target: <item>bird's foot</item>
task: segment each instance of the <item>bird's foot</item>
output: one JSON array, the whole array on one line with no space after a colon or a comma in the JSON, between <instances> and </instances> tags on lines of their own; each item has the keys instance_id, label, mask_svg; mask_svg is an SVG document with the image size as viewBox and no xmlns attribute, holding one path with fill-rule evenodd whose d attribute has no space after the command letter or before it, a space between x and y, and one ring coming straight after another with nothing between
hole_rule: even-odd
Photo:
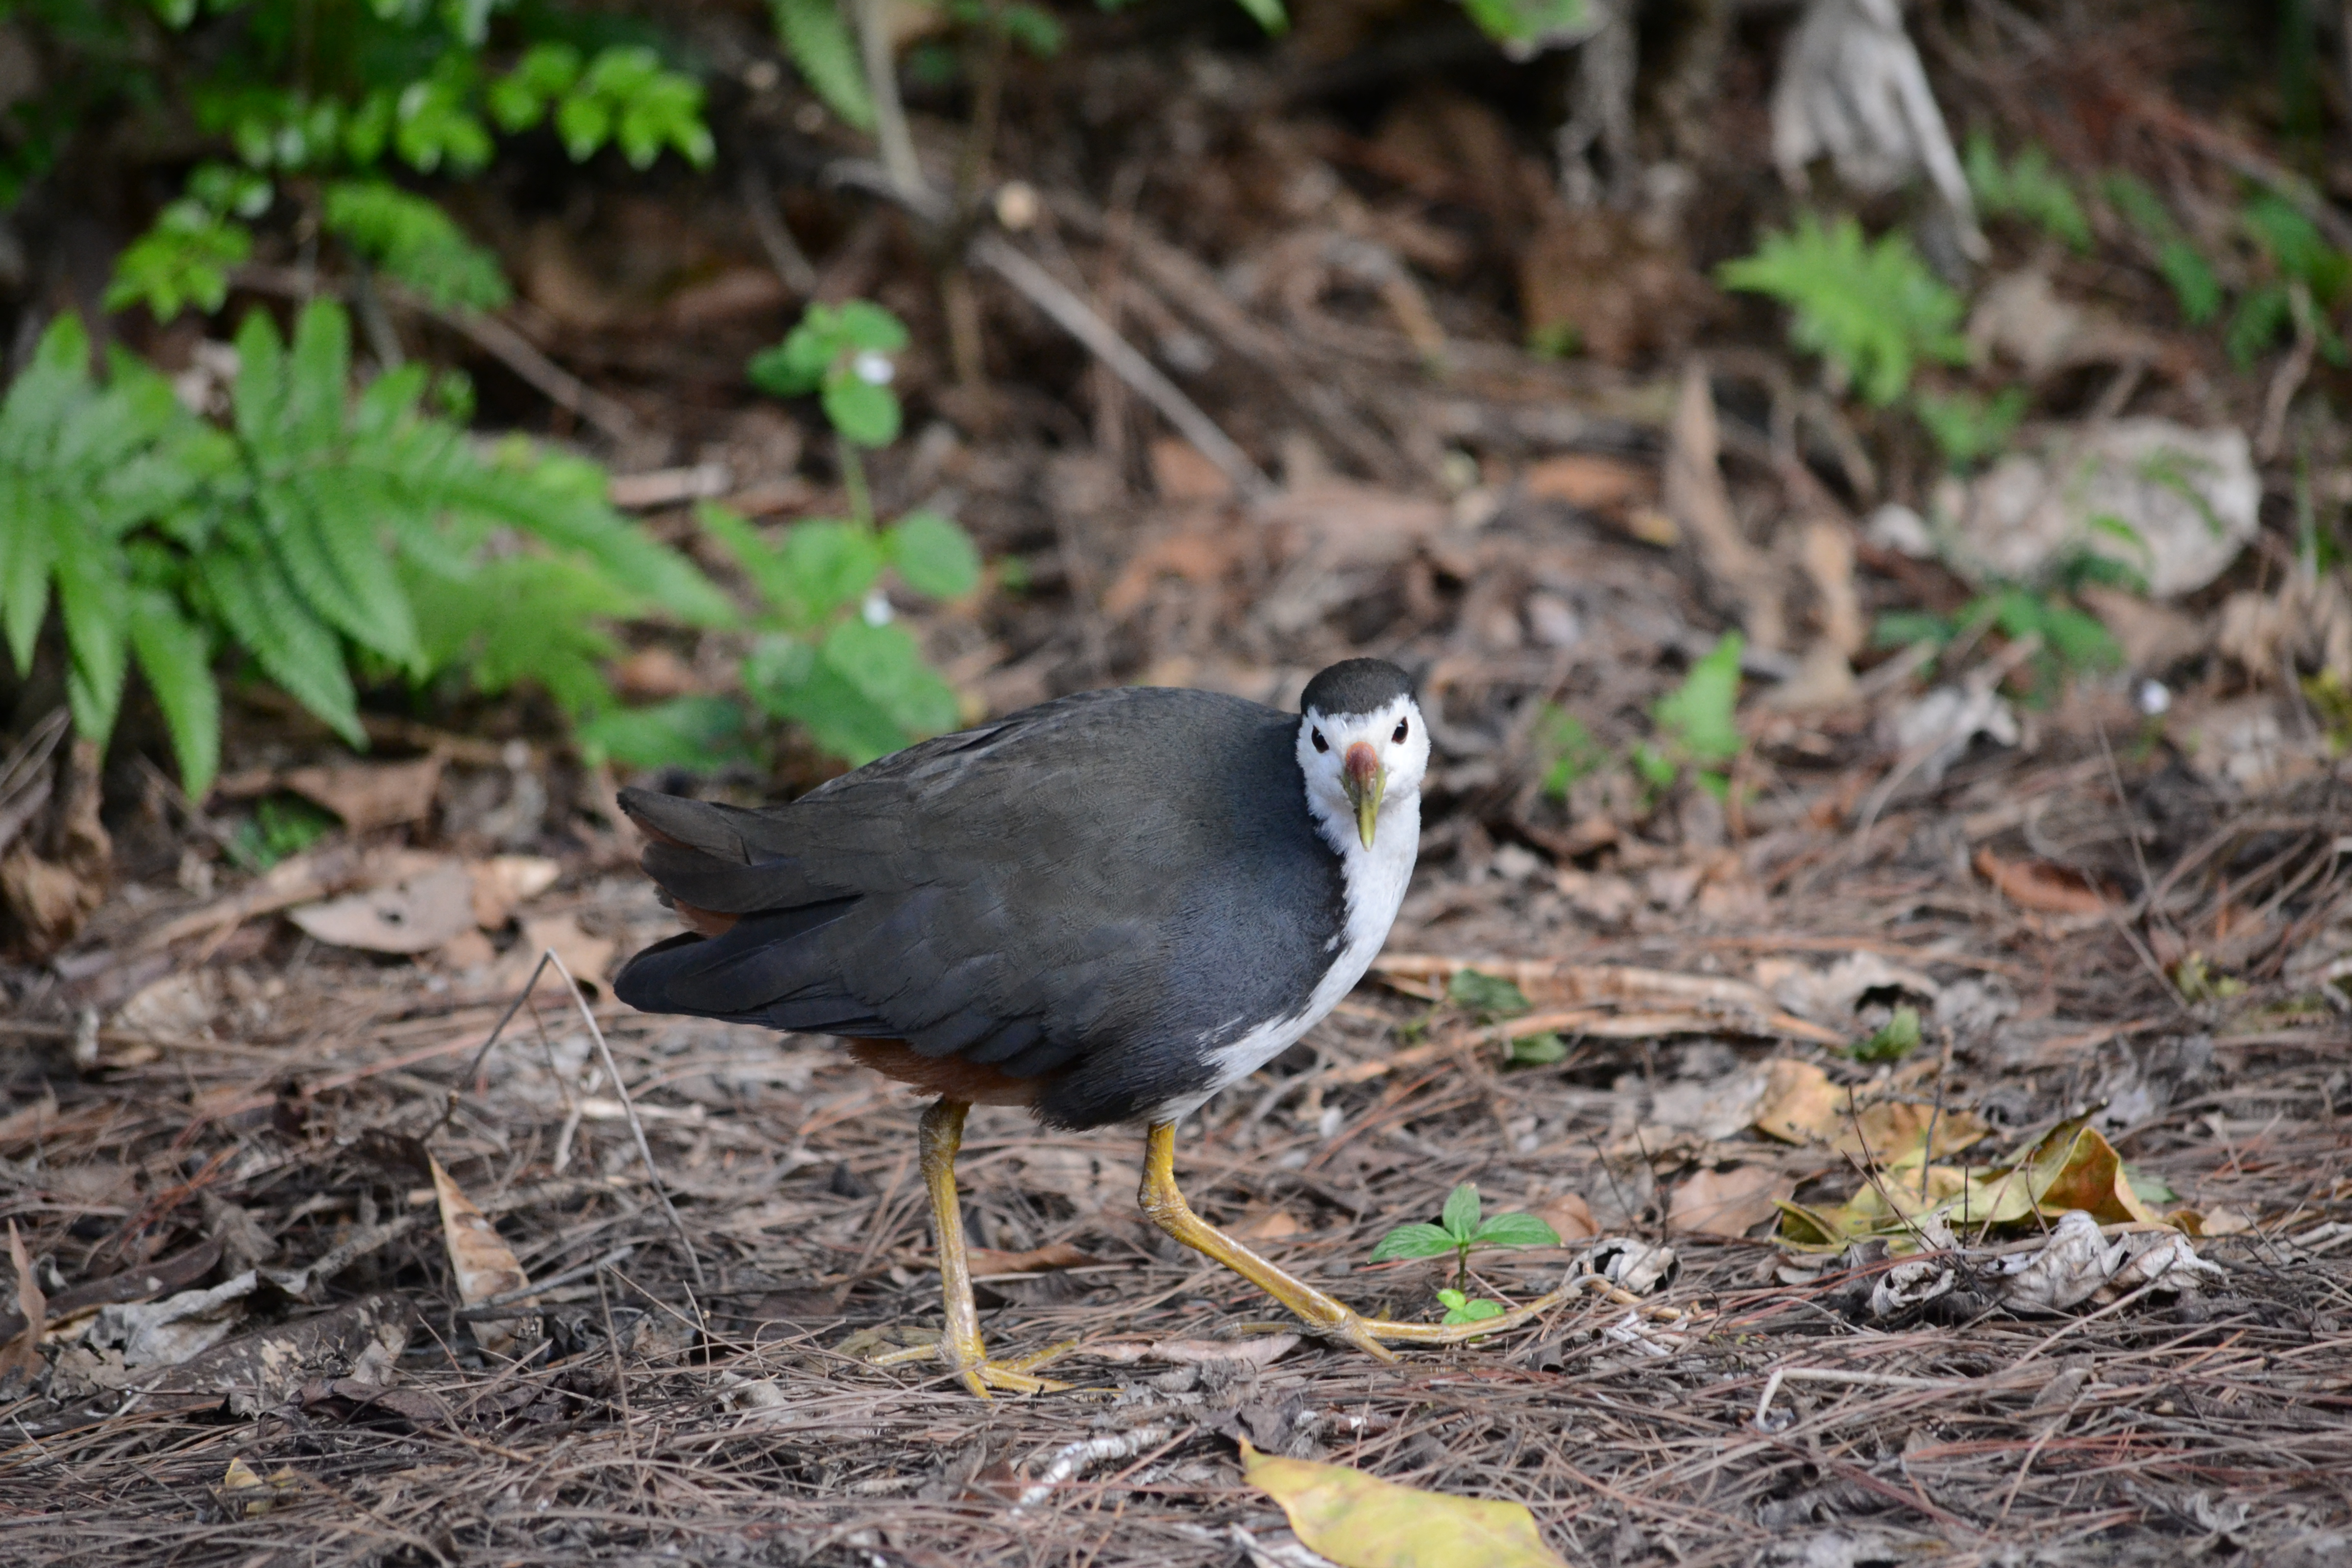
<instances>
[{"instance_id":1,"label":"bird's foot","mask_svg":"<svg viewBox=\"0 0 2352 1568\"><path fill-rule=\"evenodd\" d=\"M1473 1342L1524 1325L1579 1294L1580 1280L1492 1318L1455 1324L1412 1322L1365 1316L1327 1299L1289 1303L1303 1321L1306 1331L1317 1337L1349 1344L1380 1361L1395 1362L1398 1358L1388 1343L1453 1344ZM1291 1327L1268 1324L1250 1327Z\"/></svg>"},{"instance_id":2,"label":"bird's foot","mask_svg":"<svg viewBox=\"0 0 2352 1568\"><path fill-rule=\"evenodd\" d=\"M1064 1391L1071 1384L1033 1375L1034 1370L1063 1356L1075 1347L1076 1341L1060 1342L1043 1350L1011 1358L990 1358L979 1342L959 1347L950 1337L934 1330L900 1330L898 1337L909 1342L898 1348L864 1358L868 1365L891 1366L935 1357L945 1362L977 1396L988 1398L990 1390L1025 1394Z\"/></svg>"}]
</instances>

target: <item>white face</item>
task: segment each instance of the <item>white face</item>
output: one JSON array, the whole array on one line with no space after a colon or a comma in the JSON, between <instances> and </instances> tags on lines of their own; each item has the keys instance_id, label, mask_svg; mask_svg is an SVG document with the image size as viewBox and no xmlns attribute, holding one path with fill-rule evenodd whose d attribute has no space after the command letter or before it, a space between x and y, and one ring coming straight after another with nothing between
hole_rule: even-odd
<instances>
[{"instance_id":1,"label":"white face","mask_svg":"<svg viewBox=\"0 0 2352 1568\"><path fill-rule=\"evenodd\" d=\"M1430 757L1430 742L1421 711L1410 695L1400 696L1373 713L1328 716L1310 708L1301 721L1297 745L1297 757L1306 777L1310 805L1350 850L1360 846L1357 805L1349 792L1349 759L1354 747L1365 746L1377 764L1383 818L1394 805L1416 800Z\"/></svg>"}]
</instances>

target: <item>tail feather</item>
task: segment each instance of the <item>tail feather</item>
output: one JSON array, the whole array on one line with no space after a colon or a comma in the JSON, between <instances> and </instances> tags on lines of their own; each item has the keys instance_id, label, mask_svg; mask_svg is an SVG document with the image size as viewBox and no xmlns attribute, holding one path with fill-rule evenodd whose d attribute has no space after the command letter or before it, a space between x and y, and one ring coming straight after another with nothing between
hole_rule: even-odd
<instances>
[{"instance_id":1,"label":"tail feather","mask_svg":"<svg viewBox=\"0 0 2352 1568\"><path fill-rule=\"evenodd\" d=\"M618 805L633 822L655 842L699 851L720 859L741 863L752 858L740 833L730 820L731 809L719 805L631 787L618 791Z\"/></svg>"}]
</instances>

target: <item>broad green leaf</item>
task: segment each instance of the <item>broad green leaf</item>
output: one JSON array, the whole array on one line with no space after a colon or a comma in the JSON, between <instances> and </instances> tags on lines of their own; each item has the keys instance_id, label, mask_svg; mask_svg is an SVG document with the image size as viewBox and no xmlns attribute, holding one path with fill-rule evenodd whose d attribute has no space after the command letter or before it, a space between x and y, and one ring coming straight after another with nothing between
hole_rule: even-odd
<instances>
[{"instance_id":1,"label":"broad green leaf","mask_svg":"<svg viewBox=\"0 0 2352 1568\"><path fill-rule=\"evenodd\" d=\"M1920 1016L1915 1007L1906 1005L1896 1008L1885 1025L1853 1047L1851 1054L1854 1060L1867 1063L1890 1062L1902 1059L1919 1045L1922 1036Z\"/></svg>"},{"instance_id":2,"label":"broad green leaf","mask_svg":"<svg viewBox=\"0 0 2352 1568\"><path fill-rule=\"evenodd\" d=\"M1514 1017L1528 1012L1531 1004L1518 986L1507 979L1466 968L1457 970L1448 978L1447 995L1450 1000L1486 1019Z\"/></svg>"},{"instance_id":3,"label":"broad green leaf","mask_svg":"<svg viewBox=\"0 0 2352 1568\"><path fill-rule=\"evenodd\" d=\"M1268 36L1279 37L1286 33L1289 24L1283 0L1235 0L1241 7Z\"/></svg>"},{"instance_id":4,"label":"broad green leaf","mask_svg":"<svg viewBox=\"0 0 2352 1568\"><path fill-rule=\"evenodd\" d=\"M1713 649L1695 663L1681 686L1654 703L1652 712L1662 731L1674 739L1691 757L1703 762L1727 762L1738 755L1744 743L1735 721L1745 639L1736 631L1724 634Z\"/></svg>"},{"instance_id":5,"label":"broad green leaf","mask_svg":"<svg viewBox=\"0 0 2352 1568\"><path fill-rule=\"evenodd\" d=\"M203 629L184 617L171 594L151 589L141 592L130 626L131 642L142 672L164 717L179 768L182 789L191 799L202 802L219 769L220 716L218 691L210 664L210 643Z\"/></svg>"},{"instance_id":6,"label":"broad green leaf","mask_svg":"<svg viewBox=\"0 0 2352 1568\"><path fill-rule=\"evenodd\" d=\"M854 370L845 367L828 374L823 388L822 404L829 421L843 438L866 447L882 447L896 440L900 431L902 414L898 398L887 387L862 379Z\"/></svg>"},{"instance_id":7,"label":"broad green leaf","mask_svg":"<svg viewBox=\"0 0 2352 1568\"><path fill-rule=\"evenodd\" d=\"M1457 1249L1456 1238L1434 1224L1415 1223L1392 1229L1378 1243L1370 1256L1370 1261L1376 1263L1402 1259L1422 1258L1449 1255Z\"/></svg>"},{"instance_id":8,"label":"broad green leaf","mask_svg":"<svg viewBox=\"0 0 2352 1568\"><path fill-rule=\"evenodd\" d=\"M856 765L904 748L912 738L873 701L822 658L809 658L803 679L790 684L762 684L752 681L753 669L747 667L747 687L765 711L803 725L819 747Z\"/></svg>"},{"instance_id":9,"label":"broad green leaf","mask_svg":"<svg viewBox=\"0 0 2352 1568\"><path fill-rule=\"evenodd\" d=\"M1560 1244L1560 1237L1550 1225L1534 1215L1516 1213L1490 1216L1477 1226L1473 1237L1478 1245L1489 1247L1553 1247Z\"/></svg>"},{"instance_id":10,"label":"broad green leaf","mask_svg":"<svg viewBox=\"0 0 2352 1568\"><path fill-rule=\"evenodd\" d=\"M1480 1199L1475 1184L1462 1183L1452 1188L1443 1207L1440 1222L1442 1227L1458 1242L1473 1236L1479 1227L1481 1210Z\"/></svg>"},{"instance_id":11,"label":"broad green leaf","mask_svg":"<svg viewBox=\"0 0 2352 1568\"><path fill-rule=\"evenodd\" d=\"M835 0L773 0L773 16L780 42L811 89L843 121L856 130L871 132L876 121L874 104L864 73L859 48Z\"/></svg>"},{"instance_id":12,"label":"broad green leaf","mask_svg":"<svg viewBox=\"0 0 2352 1568\"><path fill-rule=\"evenodd\" d=\"M754 386L775 396L790 398L814 392L822 384L834 351L822 337L803 327L795 329L782 343L758 353L747 364L746 375Z\"/></svg>"},{"instance_id":13,"label":"broad green leaf","mask_svg":"<svg viewBox=\"0 0 2352 1568\"><path fill-rule=\"evenodd\" d=\"M909 587L938 598L953 599L971 591L979 583L981 565L978 552L965 531L946 517L928 510L909 513L887 531L885 536L892 565Z\"/></svg>"},{"instance_id":14,"label":"broad green leaf","mask_svg":"<svg viewBox=\"0 0 2352 1568\"><path fill-rule=\"evenodd\" d=\"M597 715L579 726L578 740L584 750L636 768L675 768L704 774L745 760L743 711L736 703L715 696L686 696L643 708L619 709Z\"/></svg>"},{"instance_id":15,"label":"broad green leaf","mask_svg":"<svg viewBox=\"0 0 2352 1568\"><path fill-rule=\"evenodd\" d=\"M527 50L511 71L490 85L486 93L486 101L503 130L514 134L536 125L545 115L547 106L574 87L583 66L579 49L562 42L541 42Z\"/></svg>"},{"instance_id":16,"label":"broad green leaf","mask_svg":"<svg viewBox=\"0 0 2352 1568\"><path fill-rule=\"evenodd\" d=\"M817 649L802 640L782 633L770 633L757 638L743 663L742 677L746 689L765 707L770 694L791 693L807 683L817 670ZM783 715L784 710L777 707L774 710Z\"/></svg>"},{"instance_id":17,"label":"broad green leaf","mask_svg":"<svg viewBox=\"0 0 2352 1568\"><path fill-rule=\"evenodd\" d=\"M1350 1467L1264 1455L1244 1439L1240 1453L1245 1479L1280 1504L1303 1545L1344 1568L1568 1568L1567 1563L1545 1545L1531 1512L1522 1504L1431 1492L1381 1479Z\"/></svg>"},{"instance_id":18,"label":"broad green leaf","mask_svg":"<svg viewBox=\"0 0 2352 1568\"><path fill-rule=\"evenodd\" d=\"M919 737L952 730L958 718L954 690L924 659L912 634L897 624L870 625L862 617L852 617L834 625L820 646L822 660L898 727Z\"/></svg>"},{"instance_id":19,"label":"broad green leaf","mask_svg":"<svg viewBox=\"0 0 2352 1568\"><path fill-rule=\"evenodd\" d=\"M818 520L795 524L787 531L782 550L785 583L790 584L793 604L804 619L814 620L862 599L878 577L886 561L879 542L869 529L847 521Z\"/></svg>"},{"instance_id":20,"label":"broad green leaf","mask_svg":"<svg viewBox=\"0 0 2352 1568\"><path fill-rule=\"evenodd\" d=\"M903 322L889 310L863 299L851 299L831 309L829 325L822 329L845 348L893 354L906 348L911 339ZM824 321L824 307L815 307L810 312L812 321Z\"/></svg>"},{"instance_id":21,"label":"broad green leaf","mask_svg":"<svg viewBox=\"0 0 2352 1568\"><path fill-rule=\"evenodd\" d=\"M704 502L698 506L696 515L702 529L750 578L763 601L772 605L790 605L799 603L798 588L785 557L745 517L716 502Z\"/></svg>"}]
</instances>

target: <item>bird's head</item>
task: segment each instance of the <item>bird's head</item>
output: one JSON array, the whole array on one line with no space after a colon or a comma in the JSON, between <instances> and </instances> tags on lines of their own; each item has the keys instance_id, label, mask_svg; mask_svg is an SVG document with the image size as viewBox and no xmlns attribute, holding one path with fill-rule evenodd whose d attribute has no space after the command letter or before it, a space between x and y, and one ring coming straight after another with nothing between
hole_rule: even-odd
<instances>
[{"instance_id":1,"label":"bird's head","mask_svg":"<svg viewBox=\"0 0 2352 1568\"><path fill-rule=\"evenodd\" d=\"M1297 755L1306 779L1310 806L1325 824L1347 824L1369 851L1373 846L1383 806L1417 799L1431 752L1426 728L1403 670L1385 661L1360 658L1328 667L1309 682L1302 697Z\"/></svg>"}]
</instances>

